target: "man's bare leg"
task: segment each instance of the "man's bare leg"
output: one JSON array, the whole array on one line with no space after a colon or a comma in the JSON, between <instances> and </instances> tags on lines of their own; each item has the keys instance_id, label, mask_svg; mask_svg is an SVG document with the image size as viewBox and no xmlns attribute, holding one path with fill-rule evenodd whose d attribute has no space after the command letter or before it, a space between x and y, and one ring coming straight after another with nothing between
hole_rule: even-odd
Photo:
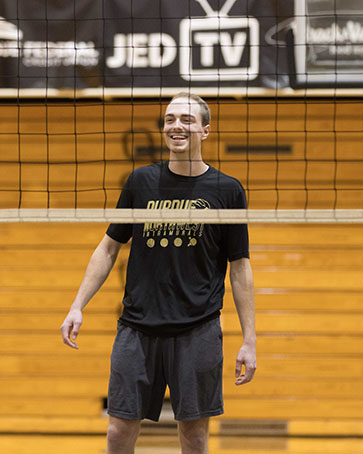
<instances>
[{"instance_id":1,"label":"man's bare leg","mask_svg":"<svg viewBox=\"0 0 363 454\"><path fill-rule=\"evenodd\" d=\"M122 419L110 416L109 420L109 424L107 434L107 454L134 454L134 449L139 432L140 428L140 421Z\"/></svg>"},{"instance_id":2,"label":"man's bare leg","mask_svg":"<svg viewBox=\"0 0 363 454\"><path fill-rule=\"evenodd\" d=\"M192 421L178 421L179 436L182 450L182 454L208 454L208 436L209 418L205 418Z\"/></svg>"}]
</instances>

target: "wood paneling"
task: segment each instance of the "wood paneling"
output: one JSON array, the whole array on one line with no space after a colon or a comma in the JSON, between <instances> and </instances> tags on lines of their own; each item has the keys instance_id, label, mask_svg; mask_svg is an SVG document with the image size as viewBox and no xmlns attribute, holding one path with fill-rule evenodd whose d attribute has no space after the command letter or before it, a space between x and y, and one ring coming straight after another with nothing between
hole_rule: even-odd
<instances>
[{"instance_id":1,"label":"wood paneling","mask_svg":"<svg viewBox=\"0 0 363 454\"><path fill-rule=\"evenodd\" d=\"M285 398L262 398L258 399L246 396L242 399L225 399L225 412L231 418L240 418L241 414L246 415L250 418L264 418L268 415L270 419L277 419L314 418L321 419L325 418L332 419L341 419L344 414L344 418L357 419L361 419L363 412L363 399L340 399L339 397L332 399L303 399L287 397Z\"/></svg>"},{"instance_id":2,"label":"wood paneling","mask_svg":"<svg viewBox=\"0 0 363 454\"><path fill-rule=\"evenodd\" d=\"M242 339L228 280L223 315L225 364L224 381L226 412L223 418L285 420L290 434L347 435L362 434L363 394L363 231L360 225L250 225L251 254L256 290L256 321L258 337L258 368L254 382L239 389L234 384L234 361ZM110 353L121 303L128 246L123 247L114 270L104 287L85 310L84 321L78 340L81 350L73 352L62 344L59 328L74 297L90 256L105 232L107 225L88 224L76 225L1 224L0 229L0 352L1 356L0 381L1 410L0 431L27 431L100 433L106 429L106 422L102 417L102 399L106 396ZM219 111L219 132L215 126L204 148L204 156L209 163L241 180L247 189L250 208L275 208L278 199L278 208L363 208L363 154L362 103L341 100L334 106L328 102L245 100L211 106L214 119ZM19 207L18 187L22 189L22 207L75 207L77 189L77 207L103 207L106 189L108 207L114 207L122 185L132 168L150 162L151 158L130 160L136 146L150 146L149 130L155 146L163 145L157 122L162 112L158 103L140 102L132 107L123 103L72 105L7 105L0 108L1 157L0 176L0 207ZM228 153L227 145L254 147L280 145L291 147L289 154L270 152ZM285 453L326 452L318 443L284 448ZM220 453L244 452L241 446L232 444L228 448L218 447ZM340 452L335 443L333 452Z\"/></svg>"},{"instance_id":3,"label":"wood paneling","mask_svg":"<svg viewBox=\"0 0 363 454\"><path fill-rule=\"evenodd\" d=\"M318 101L289 101L285 99L277 101L260 100L226 101L217 106L211 103L212 117L212 131L203 151L205 159L211 164L239 179L246 186L250 208L275 208L277 201L280 208L362 208L363 196L362 172L363 166L361 103L341 100L335 103ZM132 106L125 103L86 103L74 105L64 104L1 106L0 115L2 119L1 153L3 164L0 169L0 199L2 207L18 207L17 189L22 189L22 207L75 207L103 207L106 194L108 207L114 207L123 182L133 168L160 159L161 154L157 151L154 156L137 156L135 150L139 146L162 148L163 140L158 124L164 110L158 103L134 101ZM289 146L291 151L287 153L263 151L263 147ZM230 145L248 147L249 152L231 153L227 150ZM260 147L258 152L253 151L254 146ZM74 191L80 191L76 200Z\"/></svg>"},{"instance_id":4,"label":"wood paneling","mask_svg":"<svg viewBox=\"0 0 363 454\"><path fill-rule=\"evenodd\" d=\"M264 454L271 452L278 454L319 454L323 452L329 454L345 454L350 453L363 454L363 444L361 439L340 439L285 437L265 437L211 436L209 440L209 451L214 454ZM11 454L49 454L62 454L76 449L78 454L99 454L104 453L106 444L104 434L96 436L76 435L63 436L51 435L46 436L42 435L5 435L0 438L0 449ZM135 454L180 454L180 447L177 436L164 435L160 436L150 435L142 435L136 445ZM64 427L72 427L71 424L54 417L54 426L57 430L57 423ZM82 433L88 433L87 426L87 420L81 425L87 429ZM20 425L23 420L17 420ZM89 424L93 427L91 420Z\"/></svg>"}]
</instances>

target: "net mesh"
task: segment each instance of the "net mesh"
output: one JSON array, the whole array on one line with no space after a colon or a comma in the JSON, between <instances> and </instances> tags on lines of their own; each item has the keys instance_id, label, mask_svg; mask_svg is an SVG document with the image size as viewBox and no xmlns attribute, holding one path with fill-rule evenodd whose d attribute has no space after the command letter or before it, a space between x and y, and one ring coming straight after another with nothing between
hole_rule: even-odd
<instances>
[{"instance_id":1,"label":"net mesh","mask_svg":"<svg viewBox=\"0 0 363 454\"><path fill-rule=\"evenodd\" d=\"M241 181L247 193L249 210L211 210L202 213L191 210L156 210L152 214L147 210L114 210L121 190L130 172L135 168L168 159L168 151L164 145L162 130L164 109L169 99L163 95L175 94L176 90L161 86L140 90L136 85L140 77L135 64L144 55L145 43L135 38L118 38L119 49L131 56L128 96L119 98L115 88L112 96L107 88L97 89L99 97L88 98L90 90L79 88L79 76L74 72L72 89L54 91L53 61L60 45L50 40L54 20L47 11L40 22L46 29L45 44L33 43L33 54L39 48L45 59L44 75L45 85L39 97L34 96L35 91L23 90L25 78L18 58L17 73L13 75L15 89L8 96L4 91L0 107L1 154L0 159L0 222L30 221L86 221L141 222L150 220L181 221L200 220L200 216L211 222L363 222L363 106L359 90L344 91L336 87L328 93L323 91L280 89L279 75L281 42L277 40L274 68L275 86L258 90L249 83L248 70L244 87L234 88L234 96L225 96L226 90L222 83L227 74L221 64L217 78L208 92L208 82L193 85L190 80L187 89L204 96L212 112L212 132L203 147L203 158L209 164ZM240 35L232 34L228 41L222 19L233 10L235 2L226 1L217 14L207 1L192 2L199 3L210 19L217 20L226 40L224 46L233 50L228 57L231 63L238 50ZM110 50L105 38L107 26L107 11L101 8L94 27L101 27L103 40L98 51L107 54ZM12 42L18 56L25 52L19 33L25 17L13 17L12 21L18 28L18 40ZM173 46L161 33L166 20L159 10L159 41L165 49ZM161 81L163 59L154 51L153 58L159 57L160 72L156 67L155 79ZM76 59L83 55L75 38L71 55ZM66 23L73 25L75 36L79 19L75 8L74 15ZM101 69L100 85L105 85L109 73L105 65ZM285 17L272 16L267 19L275 22L276 32L280 21L288 22ZM201 54L205 60L213 57L205 43ZM136 27L138 19L135 9L127 20ZM331 15L336 22L338 15L335 10ZM215 52L215 44L210 40L210 48ZM337 59L334 70L338 71Z\"/></svg>"}]
</instances>

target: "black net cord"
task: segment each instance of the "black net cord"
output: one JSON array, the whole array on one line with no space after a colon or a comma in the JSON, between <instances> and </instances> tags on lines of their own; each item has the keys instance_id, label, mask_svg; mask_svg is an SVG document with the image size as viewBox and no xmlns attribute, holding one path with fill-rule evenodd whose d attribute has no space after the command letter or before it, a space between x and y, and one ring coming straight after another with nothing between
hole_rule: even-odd
<instances>
[{"instance_id":1,"label":"black net cord","mask_svg":"<svg viewBox=\"0 0 363 454\"><path fill-rule=\"evenodd\" d=\"M105 93L105 64L103 59L102 64L103 83L102 92L102 126L103 142L102 146L103 162L102 184L102 188L104 197L104 202L103 206L105 210L107 207L107 199L106 176L106 170L107 158L106 149L107 145L106 132L106 116ZM104 5L105 0L102 0L102 37L103 47L105 50L105 31L106 27L105 20L105 3Z\"/></svg>"},{"instance_id":2,"label":"black net cord","mask_svg":"<svg viewBox=\"0 0 363 454\"><path fill-rule=\"evenodd\" d=\"M22 166L21 143L21 112L20 89L21 85L20 70L20 58L21 52L19 40L19 35L18 33L17 42L17 49L18 53L17 64L17 139L18 161L18 209L22 208ZM19 18L19 0L17 0L17 18ZM18 29L19 27L19 20L17 20Z\"/></svg>"}]
</instances>

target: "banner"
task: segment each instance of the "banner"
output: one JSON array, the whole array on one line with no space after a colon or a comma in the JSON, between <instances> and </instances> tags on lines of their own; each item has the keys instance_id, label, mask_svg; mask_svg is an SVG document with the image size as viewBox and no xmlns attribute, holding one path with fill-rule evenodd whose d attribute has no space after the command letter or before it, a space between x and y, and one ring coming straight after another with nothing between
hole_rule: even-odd
<instances>
[{"instance_id":1,"label":"banner","mask_svg":"<svg viewBox=\"0 0 363 454\"><path fill-rule=\"evenodd\" d=\"M295 12L296 16L295 25L295 38L296 78L298 83L307 84L319 84L324 87L330 84L334 86L363 86L363 4L362 0L312 0L295 0Z\"/></svg>"},{"instance_id":2,"label":"banner","mask_svg":"<svg viewBox=\"0 0 363 454\"><path fill-rule=\"evenodd\" d=\"M297 24L294 14L295 0L106 0L47 0L0 0L0 88L51 90L55 89L78 90L97 88L114 89L129 95L163 94L175 89L198 88L205 94L237 94L243 89L261 88L274 90L289 87L289 54L286 46L285 33ZM304 66L304 75L310 70L303 60L311 59L306 53L298 55L297 63Z\"/></svg>"}]
</instances>

